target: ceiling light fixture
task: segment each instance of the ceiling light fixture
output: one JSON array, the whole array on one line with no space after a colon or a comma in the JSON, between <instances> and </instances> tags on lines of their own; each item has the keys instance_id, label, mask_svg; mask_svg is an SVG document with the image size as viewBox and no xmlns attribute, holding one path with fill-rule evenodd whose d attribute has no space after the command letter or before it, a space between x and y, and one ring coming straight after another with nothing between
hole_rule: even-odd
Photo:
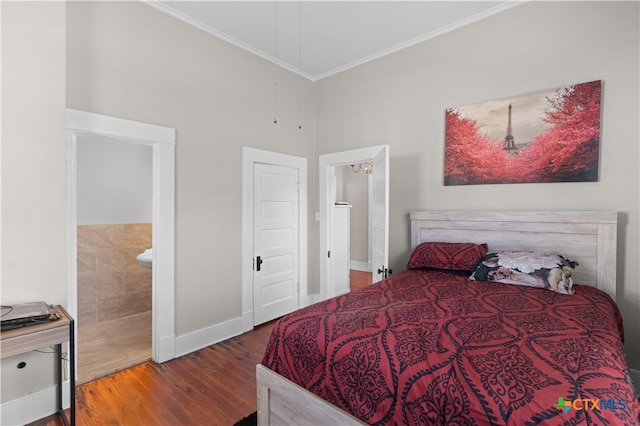
<instances>
[{"instance_id":1,"label":"ceiling light fixture","mask_svg":"<svg viewBox=\"0 0 640 426\"><path fill-rule=\"evenodd\" d=\"M365 162L363 163L347 165L345 166L346 168L354 173L358 173L360 170L364 170L365 174L369 174L372 173L373 165L371 162Z\"/></svg>"}]
</instances>

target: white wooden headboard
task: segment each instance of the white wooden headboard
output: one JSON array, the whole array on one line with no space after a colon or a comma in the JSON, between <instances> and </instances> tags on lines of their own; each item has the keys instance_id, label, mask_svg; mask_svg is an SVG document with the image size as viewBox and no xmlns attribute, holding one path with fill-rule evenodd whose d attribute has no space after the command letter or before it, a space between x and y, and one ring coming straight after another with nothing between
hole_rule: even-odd
<instances>
[{"instance_id":1,"label":"white wooden headboard","mask_svg":"<svg viewBox=\"0 0 640 426\"><path fill-rule=\"evenodd\" d=\"M520 250L558 253L579 263L573 277L575 283L593 286L606 292L615 300L616 290L617 212L611 211L420 211L410 213L411 227L411 245L413 250L420 242L431 241L487 243L491 252L510 250Z\"/></svg>"}]
</instances>

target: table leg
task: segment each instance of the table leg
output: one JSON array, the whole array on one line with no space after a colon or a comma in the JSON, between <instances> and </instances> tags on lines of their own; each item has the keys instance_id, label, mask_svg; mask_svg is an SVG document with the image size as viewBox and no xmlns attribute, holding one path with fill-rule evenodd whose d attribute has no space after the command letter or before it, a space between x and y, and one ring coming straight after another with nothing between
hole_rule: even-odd
<instances>
[{"instance_id":1,"label":"table leg","mask_svg":"<svg viewBox=\"0 0 640 426\"><path fill-rule=\"evenodd\" d=\"M57 353L60 358L57 364L57 404L58 412L65 426L75 426L75 344L74 321L71 319L69 326L69 352L68 356L70 369L69 379L70 395L70 404L69 417L65 414L63 406L63 368L65 360L62 355L62 344L56 345Z\"/></svg>"},{"instance_id":2,"label":"table leg","mask_svg":"<svg viewBox=\"0 0 640 426\"><path fill-rule=\"evenodd\" d=\"M69 357L70 371L70 413L71 425L75 426L76 421L75 410L75 364L76 357L75 350L75 331L74 320L71 320L69 329L70 331L70 339L69 343L70 351Z\"/></svg>"}]
</instances>

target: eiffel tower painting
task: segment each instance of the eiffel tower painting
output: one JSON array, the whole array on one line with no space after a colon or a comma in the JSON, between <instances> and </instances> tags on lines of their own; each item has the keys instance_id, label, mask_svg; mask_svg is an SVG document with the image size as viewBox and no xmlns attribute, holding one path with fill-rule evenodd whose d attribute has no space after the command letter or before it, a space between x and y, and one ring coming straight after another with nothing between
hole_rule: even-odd
<instances>
[{"instance_id":1,"label":"eiffel tower painting","mask_svg":"<svg viewBox=\"0 0 640 426\"><path fill-rule=\"evenodd\" d=\"M445 186L454 185L566 182L597 182L598 178L602 80L586 82L450 108L446 109L444 182Z\"/></svg>"},{"instance_id":2,"label":"eiffel tower painting","mask_svg":"<svg viewBox=\"0 0 640 426\"><path fill-rule=\"evenodd\" d=\"M515 139L513 135L512 126L512 105L513 104L509 103L508 110L508 122L507 133L505 137L504 142L503 149L508 151L512 155L517 154L517 149L515 143Z\"/></svg>"}]
</instances>

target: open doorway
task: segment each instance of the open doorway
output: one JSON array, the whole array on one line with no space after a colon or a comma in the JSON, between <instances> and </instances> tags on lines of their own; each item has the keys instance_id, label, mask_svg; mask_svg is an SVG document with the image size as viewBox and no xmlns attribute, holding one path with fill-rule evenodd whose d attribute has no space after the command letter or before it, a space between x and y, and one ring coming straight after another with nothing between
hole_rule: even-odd
<instances>
[{"instance_id":1,"label":"open doorway","mask_svg":"<svg viewBox=\"0 0 640 426\"><path fill-rule=\"evenodd\" d=\"M78 342L77 383L82 384L151 359L152 270L136 261L138 255L152 248L153 160L152 146L133 141L94 135L79 135L77 139L77 254L77 286L78 312L76 316Z\"/></svg>"},{"instance_id":2,"label":"open doorway","mask_svg":"<svg viewBox=\"0 0 640 426\"><path fill-rule=\"evenodd\" d=\"M157 362L162 362L175 358L174 306L174 222L175 130L168 128L76 110L67 109L68 201L67 235L68 239L68 311L74 318L78 317L78 181L77 159L79 139L90 137L145 145L150 149L152 166L151 240L153 245L151 281L152 290L151 303L151 358Z\"/></svg>"},{"instance_id":3,"label":"open doorway","mask_svg":"<svg viewBox=\"0 0 640 426\"><path fill-rule=\"evenodd\" d=\"M335 227L334 207L338 201L336 193L336 170L349 165L370 162L372 166L371 174L372 178L371 187L371 214L367 233L371 241L372 250L372 281L378 281L386 276L388 267L388 247L389 183L389 145L384 145L323 155L319 158L320 231L320 285L319 298L323 299L335 296L337 292L332 279L332 262L330 261L333 231Z\"/></svg>"},{"instance_id":4,"label":"open doorway","mask_svg":"<svg viewBox=\"0 0 640 426\"><path fill-rule=\"evenodd\" d=\"M351 206L350 247L350 263L352 269L363 271L372 271L373 257L371 228L369 225L373 218L372 192L373 188L373 175L365 171L361 164L371 164L367 162L354 165L336 167L336 202L345 202Z\"/></svg>"},{"instance_id":5,"label":"open doorway","mask_svg":"<svg viewBox=\"0 0 640 426\"><path fill-rule=\"evenodd\" d=\"M372 237L372 228L370 224L373 219L373 208L372 201L373 179L370 162L335 167L336 177L336 202L343 202L350 206L349 243L348 259L349 271L349 290L352 291L372 283L373 256Z\"/></svg>"}]
</instances>

